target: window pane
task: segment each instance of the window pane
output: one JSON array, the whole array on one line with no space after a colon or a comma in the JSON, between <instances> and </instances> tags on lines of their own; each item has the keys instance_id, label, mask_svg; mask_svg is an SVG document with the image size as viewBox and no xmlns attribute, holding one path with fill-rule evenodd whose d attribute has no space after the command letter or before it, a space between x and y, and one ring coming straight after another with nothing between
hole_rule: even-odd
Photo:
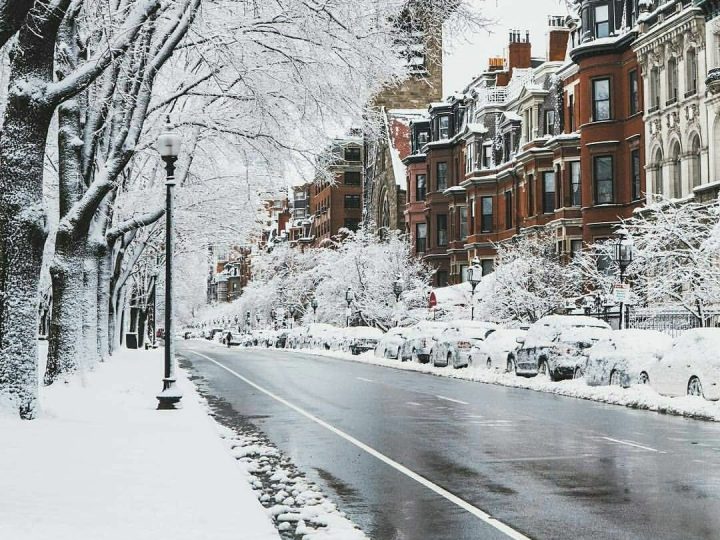
<instances>
[{"instance_id":1,"label":"window pane","mask_svg":"<svg viewBox=\"0 0 720 540\"><path fill-rule=\"evenodd\" d=\"M596 157L594 162L596 201L599 204L613 203L613 164L612 157L608 156Z\"/></svg>"},{"instance_id":2,"label":"window pane","mask_svg":"<svg viewBox=\"0 0 720 540\"><path fill-rule=\"evenodd\" d=\"M571 202L572 206L581 206L581 170L579 162L571 162Z\"/></svg>"},{"instance_id":3,"label":"window pane","mask_svg":"<svg viewBox=\"0 0 720 540\"><path fill-rule=\"evenodd\" d=\"M555 172L543 172L543 188L544 192L543 205L543 213L550 213L554 211L555 207Z\"/></svg>"},{"instance_id":4,"label":"window pane","mask_svg":"<svg viewBox=\"0 0 720 540\"><path fill-rule=\"evenodd\" d=\"M437 163L437 191L444 191L447 187L447 163L443 162L439 162L441 163Z\"/></svg>"}]
</instances>

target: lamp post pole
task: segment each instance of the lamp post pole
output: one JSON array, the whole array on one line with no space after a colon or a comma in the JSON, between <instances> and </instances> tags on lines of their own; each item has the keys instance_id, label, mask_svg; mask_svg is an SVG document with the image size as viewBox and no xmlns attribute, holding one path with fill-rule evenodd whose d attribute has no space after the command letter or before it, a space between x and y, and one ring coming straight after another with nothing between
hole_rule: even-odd
<instances>
[{"instance_id":1,"label":"lamp post pole","mask_svg":"<svg viewBox=\"0 0 720 540\"><path fill-rule=\"evenodd\" d=\"M175 164L179 152L180 142L180 136L167 129L158 139L157 148L166 166L166 198L165 277L165 333L163 389L157 397L158 401L158 410L170 410L178 408L182 394L175 384L174 339L172 326L173 318L172 288L173 280L173 233L172 229L173 207L173 189L175 185Z\"/></svg>"},{"instance_id":2,"label":"lamp post pole","mask_svg":"<svg viewBox=\"0 0 720 540\"><path fill-rule=\"evenodd\" d=\"M482 270L480 261L477 256L472 259L472 265L469 270L469 279L471 286L471 320L474 320L474 312L475 306L474 297L476 288L480 281L482 277Z\"/></svg>"},{"instance_id":3,"label":"lamp post pole","mask_svg":"<svg viewBox=\"0 0 720 540\"><path fill-rule=\"evenodd\" d=\"M346 293L345 298L347 303L346 322L346 327L350 327L351 305L353 298L353 294L352 287L348 287L346 291Z\"/></svg>"}]
</instances>

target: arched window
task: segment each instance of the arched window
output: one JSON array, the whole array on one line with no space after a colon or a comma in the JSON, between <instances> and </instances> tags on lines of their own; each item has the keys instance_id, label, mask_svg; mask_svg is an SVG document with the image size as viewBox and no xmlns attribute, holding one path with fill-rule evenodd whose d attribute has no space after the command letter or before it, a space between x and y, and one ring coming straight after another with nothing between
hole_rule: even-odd
<instances>
[{"instance_id":1,"label":"arched window","mask_svg":"<svg viewBox=\"0 0 720 540\"><path fill-rule=\"evenodd\" d=\"M678 198L682 196L682 180L681 169L680 146L677 142L673 146L671 151L672 167L672 188L671 197Z\"/></svg>"},{"instance_id":2,"label":"arched window","mask_svg":"<svg viewBox=\"0 0 720 540\"><path fill-rule=\"evenodd\" d=\"M698 72L697 63L697 55L695 49L691 47L686 54L686 89L688 95L694 95L697 91L697 76Z\"/></svg>"},{"instance_id":3,"label":"arched window","mask_svg":"<svg viewBox=\"0 0 720 540\"><path fill-rule=\"evenodd\" d=\"M664 191L663 166L663 155L662 151L659 147L655 153L653 161L655 169L654 193L658 195L663 195Z\"/></svg>"},{"instance_id":4,"label":"arched window","mask_svg":"<svg viewBox=\"0 0 720 540\"><path fill-rule=\"evenodd\" d=\"M701 183L701 145L699 136L695 135L693 138L691 143L690 166L691 184L693 188L699 186Z\"/></svg>"}]
</instances>

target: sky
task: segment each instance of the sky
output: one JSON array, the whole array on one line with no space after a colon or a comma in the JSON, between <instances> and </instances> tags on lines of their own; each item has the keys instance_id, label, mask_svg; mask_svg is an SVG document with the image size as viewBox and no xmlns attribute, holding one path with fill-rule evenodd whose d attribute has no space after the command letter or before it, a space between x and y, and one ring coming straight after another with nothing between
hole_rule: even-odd
<instances>
[{"instance_id":1,"label":"sky","mask_svg":"<svg viewBox=\"0 0 720 540\"><path fill-rule=\"evenodd\" d=\"M510 29L518 29L524 34L526 30L530 31L533 57L545 57L547 48L547 16L552 15L566 15L567 11L563 0L470 0L482 15L493 20L493 24L489 29L491 33L483 31L474 35L468 35L461 38L446 38L446 51L444 61L444 81L443 95L447 96L456 91L461 91L473 78L487 67L487 59L492 56L504 56L508 41L508 33Z\"/></svg>"}]
</instances>

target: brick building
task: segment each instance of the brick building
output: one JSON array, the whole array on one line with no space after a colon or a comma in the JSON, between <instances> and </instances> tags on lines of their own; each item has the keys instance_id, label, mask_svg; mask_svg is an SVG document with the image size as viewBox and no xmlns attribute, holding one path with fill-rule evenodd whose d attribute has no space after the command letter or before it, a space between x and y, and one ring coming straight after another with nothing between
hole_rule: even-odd
<instances>
[{"instance_id":1,"label":"brick building","mask_svg":"<svg viewBox=\"0 0 720 540\"><path fill-rule=\"evenodd\" d=\"M354 135L346 138L338 139L334 141L323 159L326 172L334 181L322 177L307 186L309 194L309 209L310 231L306 241L314 247L323 247L343 228L357 230L362 218L363 139L359 136Z\"/></svg>"}]
</instances>

